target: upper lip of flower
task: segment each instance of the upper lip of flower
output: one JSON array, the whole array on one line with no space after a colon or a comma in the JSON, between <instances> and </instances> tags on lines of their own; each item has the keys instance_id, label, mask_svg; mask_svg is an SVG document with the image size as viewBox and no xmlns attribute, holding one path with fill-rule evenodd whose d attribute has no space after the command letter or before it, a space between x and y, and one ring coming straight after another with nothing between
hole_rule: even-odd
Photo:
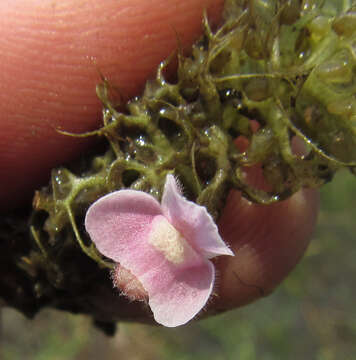
<instances>
[{"instance_id":1,"label":"upper lip of flower","mask_svg":"<svg viewBox=\"0 0 356 360\"><path fill-rule=\"evenodd\" d=\"M205 305L212 291L215 277L215 271L213 263L207 259L220 255L233 255L233 253L220 237L216 224L205 208L185 199L181 194L174 176L169 174L166 178L161 204L154 198L145 192L132 190L122 190L111 193L97 200L89 209L86 215L85 223L86 229L100 253L113 260L129 270L141 282L149 297L149 305L157 322L166 326L179 326L191 320Z\"/></svg>"}]
</instances>

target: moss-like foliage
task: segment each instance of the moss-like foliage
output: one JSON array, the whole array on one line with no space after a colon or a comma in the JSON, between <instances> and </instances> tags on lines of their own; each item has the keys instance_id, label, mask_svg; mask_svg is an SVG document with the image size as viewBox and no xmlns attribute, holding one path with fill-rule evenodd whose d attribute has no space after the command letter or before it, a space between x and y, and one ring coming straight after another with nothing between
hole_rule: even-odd
<instances>
[{"instance_id":1,"label":"moss-like foliage","mask_svg":"<svg viewBox=\"0 0 356 360\"><path fill-rule=\"evenodd\" d=\"M89 155L71 167L53 170L51 185L35 194L30 222L24 221L22 229L29 229L32 240L23 240L24 232L5 230L0 234L4 260L2 266L10 266L13 278L2 280L2 298L29 316L45 305L92 314L95 320L103 318L98 308L85 300L95 284L111 289L106 270L111 264L100 256L84 231L83 219L90 204L108 192L124 188L130 188L147 192L160 199L163 183L168 173L174 173L181 181L188 198L206 207L217 220L229 190L236 189L252 201L267 204L285 199L303 187L318 187L330 180L339 168L347 167L355 173L356 165L356 6L351 1L285 0L226 0L224 21L220 28L212 31L206 18L203 23L204 35L193 47L190 56L185 57L178 50L178 66L176 80L172 83L165 78L164 70L168 60L159 66L156 78L147 82L144 93L127 104L125 112L119 112L110 99L110 85L105 81L97 87L97 93L103 104L103 127L92 133L79 135L105 137L108 145L100 155ZM259 187L247 179L248 167L263 172L266 183ZM3 219L2 229L19 228L13 220ZM106 299L98 293L97 303Z\"/></svg>"}]
</instances>

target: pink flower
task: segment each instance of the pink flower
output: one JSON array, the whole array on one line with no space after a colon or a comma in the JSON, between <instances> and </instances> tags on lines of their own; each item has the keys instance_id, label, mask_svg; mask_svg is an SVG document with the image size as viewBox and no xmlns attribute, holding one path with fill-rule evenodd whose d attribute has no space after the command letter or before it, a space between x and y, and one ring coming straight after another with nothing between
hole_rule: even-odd
<instances>
[{"instance_id":1,"label":"pink flower","mask_svg":"<svg viewBox=\"0 0 356 360\"><path fill-rule=\"evenodd\" d=\"M161 205L155 198L144 192L132 190L122 190L111 193L97 200L88 210L85 221L86 229L99 252L118 263L117 271L124 269L124 277L128 274L129 282L143 287L148 296L148 303L157 322L168 327L183 325L194 317L205 305L212 292L215 276L214 264L208 259L220 255L233 255L233 253L223 241L213 220L205 208L185 199L182 195L173 175L167 175ZM122 276L115 273L113 278Z\"/></svg>"}]
</instances>

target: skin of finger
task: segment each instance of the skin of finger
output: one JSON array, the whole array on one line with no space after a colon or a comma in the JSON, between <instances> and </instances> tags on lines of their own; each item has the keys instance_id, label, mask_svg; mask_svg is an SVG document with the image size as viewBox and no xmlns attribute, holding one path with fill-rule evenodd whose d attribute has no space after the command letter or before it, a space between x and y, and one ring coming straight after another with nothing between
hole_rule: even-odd
<instances>
[{"instance_id":1,"label":"skin of finger","mask_svg":"<svg viewBox=\"0 0 356 360\"><path fill-rule=\"evenodd\" d=\"M241 197L241 193L237 191L230 191L226 206L219 221L219 228L221 235L235 253L235 257L221 257L217 259L216 264L218 274L215 291L217 295L212 304L214 311L221 311L244 305L270 293L290 272L300 260L308 245L315 227L319 205L319 195L317 191L309 189L300 191L287 200L267 206L253 203Z\"/></svg>"},{"instance_id":2,"label":"skin of finger","mask_svg":"<svg viewBox=\"0 0 356 360\"><path fill-rule=\"evenodd\" d=\"M98 128L101 123L101 105L95 93L95 85L100 82L100 72L118 89L125 99L140 93L146 80L154 75L153 69L176 49L178 41L186 48L201 34L201 20L204 9L208 10L209 19L214 23L219 21L223 0L153 0L149 1L141 0L64 0L60 1L46 0L39 1L15 0L0 3L0 151L0 209L6 210L29 198L34 189L49 180L50 169L80 154L92 142L59 134L56 129L79 133Z\"/></svg>"}]
</instances>

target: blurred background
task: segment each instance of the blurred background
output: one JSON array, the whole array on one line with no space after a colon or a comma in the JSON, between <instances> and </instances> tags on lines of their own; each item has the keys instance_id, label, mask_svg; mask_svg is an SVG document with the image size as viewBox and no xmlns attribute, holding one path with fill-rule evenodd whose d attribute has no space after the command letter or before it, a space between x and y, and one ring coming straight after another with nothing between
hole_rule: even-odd
<instances>
[{"instance_id":1,"label":"blurred background","mask_svg":"<svg viewBox=\"0 0 356 360\"><path fill-rule=\"evenodd\" d=\"M114 337L107 337L91 325L90 319L52 310L44 310L33 320L28 320L12 309L2 309L0 323L0 360L7 360L93 360L127 359L132 360L150 360L171 359L175 360L206 359L270 360L281 359L352 360L356 359L356 262L356 179L345 172L338 174L332 183L323 187L321 211L318 226L311 244L304 259L280 287L270 296L246 307L175 329L133 324L120 324Z\"/></svg>"}]
</instances>

